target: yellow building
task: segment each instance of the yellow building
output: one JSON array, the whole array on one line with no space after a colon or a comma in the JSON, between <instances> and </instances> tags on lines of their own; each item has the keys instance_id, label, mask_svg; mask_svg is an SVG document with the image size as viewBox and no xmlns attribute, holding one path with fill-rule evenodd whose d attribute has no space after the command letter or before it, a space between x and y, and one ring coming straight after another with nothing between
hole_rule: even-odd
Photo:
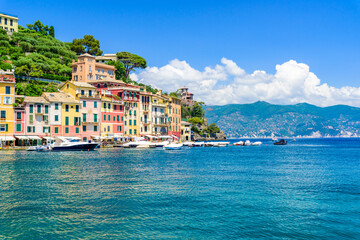
<instances>
[{"instance_id":1,"label":"yellow building","mask_svg":"<svg viewBox=\"0 0 360 240\"><path fill-rule=\"evenodd\" d=\"M18 32L18 17L14 15L7 14L2 12L0 12L0 29L3 29L8 32Z\"/></svg>"},{"instance_id":2,"label":"yellow building","mask_svg":"<svg viewBox=\"0 0 360 240\"><path fill-rule=\"evenodd\" d=\"M15 80L14 73L10 71L4 71L0 70L0 138L3 145L13 144L13 142L16 139L13 137L14 131L14 109L13 104L15 101Z\"/></svg>"},{"instance_id":3,"label":"yellow building","mask_svg":"<svg viewBox=\"0 0 360 240\"><path fill-rule=\"evenodd\" d=\"M114 123L112 119L113 111L114 105L113 107L112 98L110 97L102 96L101 101L101 116L102 114L100 132L101 132L101 136L105 137L108 136L113 136L114 133L113 128Z\"/></svg>"}]
</instances>

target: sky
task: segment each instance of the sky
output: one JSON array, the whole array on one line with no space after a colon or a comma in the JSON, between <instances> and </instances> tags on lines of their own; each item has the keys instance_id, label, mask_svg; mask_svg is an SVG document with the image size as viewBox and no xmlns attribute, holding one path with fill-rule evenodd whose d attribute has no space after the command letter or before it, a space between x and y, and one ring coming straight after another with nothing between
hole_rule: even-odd
<instances>
[{"instance_id":1,"label":"sky","mask_svg":"<svg viewBox=\"0 0 360 240\"><path fill-rule=\"evenodd\" d=\"M18 15L20 25L24 26L37 20L55 27L56 38L66 42L90 34L99 40L104 53L113 53L125 50L139 55L147 59L148 69L131 74L133 79L163 89L168 92L175 91L177 87L188 86L198 100L204 101L209 105L236 103L248 103L260 100L281 104L291 104L301 102L306 102L321 106L340 104L346 104L360 107L360 79L359 75L360 57L360 0L326 1L295 0L223 1L202 0L142 1L65 1L34 1L0 0L0 11Z\"/></svg>"}]
</instances>

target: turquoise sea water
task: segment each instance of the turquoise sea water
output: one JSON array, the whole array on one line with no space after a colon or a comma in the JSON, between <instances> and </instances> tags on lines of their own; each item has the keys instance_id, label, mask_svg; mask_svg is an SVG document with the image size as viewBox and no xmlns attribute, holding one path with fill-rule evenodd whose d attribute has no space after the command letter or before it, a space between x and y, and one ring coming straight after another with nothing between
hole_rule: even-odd
<instances>
[{"instance_id":1,"label":"turquoise sea water","mask_svg":"<svg viewBox=\"0 0 360 240\"><path fill-rule=\"evenodd\" d=\"M180 151L166 151L159 149L110 149L88 152L43 153L19 151L0 151L0 239L221 239L360 239L360 139L301 139L284 146L274 146L267 140L261 147L187 148Z\"/></svg>"}]
</instances>

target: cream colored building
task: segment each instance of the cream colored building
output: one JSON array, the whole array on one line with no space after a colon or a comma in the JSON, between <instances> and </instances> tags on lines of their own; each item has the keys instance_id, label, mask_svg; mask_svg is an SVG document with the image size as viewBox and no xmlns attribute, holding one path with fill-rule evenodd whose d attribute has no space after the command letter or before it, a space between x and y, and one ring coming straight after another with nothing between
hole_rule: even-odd
<instances>
[{"instance_id":1,"label":"cream colored building","mask_svg":"<svg viewBox=\"0 0 360 240\"><path fill-rule=\"evenodd\" d=\"M182 142L187 141L191 141L191 124L187 122L183 121L181 121L181 140Z\"/></svg>"},{"instance_id":2,"label":"cream colored building","mask_svg":"<svg viewBox=\"0 0 360 240\"><path fill-rule=\"evenodd\" d=\"M7 31L8 32L18 32L18 18L17 16L4 13L0 12L0 29L3 29Z\"/></svg>"}]
</instances>

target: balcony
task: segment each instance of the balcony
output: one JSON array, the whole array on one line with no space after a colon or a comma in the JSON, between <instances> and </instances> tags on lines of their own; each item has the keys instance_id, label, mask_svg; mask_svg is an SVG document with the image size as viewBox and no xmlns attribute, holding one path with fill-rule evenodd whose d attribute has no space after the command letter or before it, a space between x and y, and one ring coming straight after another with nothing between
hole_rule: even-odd
<instances>
[{"instance_id":1,"label":"balcony","mask_svg":"<svg viewBox=\"0 0 360 240\"><path fill-rule=\"evenodd\" d=\"M152 103L152 106L155 107L166 107L166 104L162 103Z\"/></svg>"},{"instance_id":2,"label":"balcony","mask_svg":"<svg viewBox=\"0 0 360 240\"><path fill-rule=\"evenodd\" d=\"M82 124L86 125L90 125L95 124L96 125L100 122L96 121L92 121L88 120L89 121L83 121Z\"/></svg>"},{"instance_id":3,"label":"balcony","mask_svg":"<svg viewBox=\"0 0 360 240\"><path fill-rule=\"evenodd\" d=\"M162 127L167 127L168 125L168 123L154 123L154 126L157 127L157 126Z\"/></svg>"},{"instance_id":4,"label":"balcony","mask_svg":"<svg viewBox=\"0 0 360 240\"><path fill-rule=\"evenodd\" d=\"M35 115L44 115L44 113L42 112L36 112Z\"/></svg>"},{"instance_id":5,"label":"balcony","mask_svg":"<svg viewBox=\"0 0 360 240\"><path fill-rule=\"evenodd\" d=\"M151 124L151 121L142 121L140 122L144 125L148 125Z\"/></svg>"},{"instance_id":6,"label":"balcony","mask_svg":"<svg viewBox=\"0 0 360 240\"><path fill-rule=\"evenodd\" d=\"M6 117L0 117L0 121L6 121Z\"/></svg>"}]
</instances>

